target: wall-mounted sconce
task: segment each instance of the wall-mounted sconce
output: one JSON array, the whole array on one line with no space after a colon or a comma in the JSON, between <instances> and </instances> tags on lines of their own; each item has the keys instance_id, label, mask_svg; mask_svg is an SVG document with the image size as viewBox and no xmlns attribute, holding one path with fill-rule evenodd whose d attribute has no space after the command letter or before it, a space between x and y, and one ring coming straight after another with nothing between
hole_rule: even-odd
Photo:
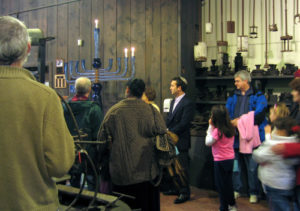
<instances>
[{"instance_id":1,"label":"wall-mounted sconce","mask_svg":"<svg viewBox=\"0 0 300 211\"><path fill-rule=\"evenodd\" d=\"M77 41L77 46L79 47L83 46L83 40L79 39Z\"/></svg>"}]
</instances>

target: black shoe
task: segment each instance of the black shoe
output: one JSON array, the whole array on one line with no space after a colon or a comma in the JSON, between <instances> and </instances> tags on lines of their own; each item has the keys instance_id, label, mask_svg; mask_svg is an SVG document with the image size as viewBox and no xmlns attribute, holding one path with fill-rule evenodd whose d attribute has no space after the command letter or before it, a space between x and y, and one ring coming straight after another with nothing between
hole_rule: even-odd
<instances>
[{"instance_id":1,"label":"black shoe","mask_svg":"<svg viewBox=\"0 0 300 211\"><path fill-rule=\"evenodd\" d=\"M177 204L183 203L189 200L190 198L190 196L189 195L181 194L178 196L179 197L175 199L174 203Z\"/></svg>"},{"instance_id":2,"label":"black shoe","mask_svg":"<svg viewBox=\"0 0 300 211\"><path fill-rule=\"evenodd\" d=\"M178 195L179 194L178 191L174 190L169 190L162 193L165 195Z\"/></svg>"}]
</instances>

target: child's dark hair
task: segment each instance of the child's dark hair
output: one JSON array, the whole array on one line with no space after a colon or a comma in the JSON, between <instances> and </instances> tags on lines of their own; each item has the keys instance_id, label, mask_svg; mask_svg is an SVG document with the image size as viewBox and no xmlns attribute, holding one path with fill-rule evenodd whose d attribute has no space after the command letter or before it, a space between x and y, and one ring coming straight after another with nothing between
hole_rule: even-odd
<instances>
[{"instance_id":1,"label":"child's dark hair","mask_svg":"<svg viewBox=\"0 0 300 211\"><path fill-rule=\"evenodd\" d=\"M213 126L219 130L219 138L222 138L223 134L227 137L229 138L235 135L235 129L231 122L228 112L225 106L223 105L216 105L212 107L211 114L211 119Z\"/></svg>"},{"instance_id":2,"label":"child's dark hair","mask_svg":"<svg viewBox=\"0 0 300 211\"><path fill-rule=\"evenodd\" d=\"M283 118L278 118L274 121L273 126L275 127L279 130L285 130L287 132L288 136L297 135L299 138L300 136L300 127L294 119L290 117L281 117Z\"/></svg>"}]
</instances>

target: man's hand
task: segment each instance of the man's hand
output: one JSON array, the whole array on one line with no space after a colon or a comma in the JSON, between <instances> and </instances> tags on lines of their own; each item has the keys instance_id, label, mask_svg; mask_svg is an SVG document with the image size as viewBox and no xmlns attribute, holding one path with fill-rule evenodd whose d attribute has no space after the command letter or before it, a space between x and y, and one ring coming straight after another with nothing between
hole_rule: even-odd
<instances>
[{"instance_id":1,"label":"man's hand","mask_svg":"<svg viewBox=\"0 0 300 211\"><path fill-rule=\"evenodd\" d=\"M232 125L235 127L237 127L237 125L239 118L234 118L236 119L231 120Z\"/></svg>"},{"instance_id":2,"label":"man's hand","mask_svg":"<svg viewBox=\"0 0 300 211\"><path fill-rule=\"evenodd\" d=\"M264 129L265 130L265 134L270 134L271 132L271 126L270 125L266 125Z\"/></svg>"},{"instance_id":3,"label":"man's hand","mask_svg":"<svg viewBox=\"0 0 300 211\"><path fill-rule=\"evenodd\" d=\"M282 155L283 154L285 149L285 145L283 144L277 144L271 147L272 152L278 155Z\"/></svg>"}]
</instances>

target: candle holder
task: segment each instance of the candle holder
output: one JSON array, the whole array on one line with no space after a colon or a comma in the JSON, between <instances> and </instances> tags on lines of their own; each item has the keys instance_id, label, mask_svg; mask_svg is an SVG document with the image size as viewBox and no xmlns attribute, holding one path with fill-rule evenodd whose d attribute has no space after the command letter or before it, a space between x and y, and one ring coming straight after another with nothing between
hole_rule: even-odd
<instances>
[{"instance_id":1,"label":"candle holder","mask_svg":"<svg viewBox=\"0 0 300 211\"><path fill-rule=\"evenodd\" d=\"M113 64L113 59L109 57L109 63L107 68L101 68L102 64L101 59L99 55L99 37L100 31L99 24L98 20L95 20L94 37L95 54L92 65L93 69L92 70L88 70L85 65L85 60L81 60L81 69L84 70L80 72L79 61L70 61L64 63L64 70L66 80L68 84L75 83L75 79L79 77L88 77L93 83L92 88L93 92L92 99L100 104L102 108L102 99L101 95L102 85L99 83L102 81L126 81L134 78L135 74L135 57L134 55L135 49L131 47L130 67L132 68L128 68L128 64L129 60L128 55L128 49L125 50L125 54L123 59L124 61L124 68L122 71L121 61L122 63L122 58L120 57L117 58L117 71L111 71ZM129 73L129 69L131 69L131 73Z\"/></svg>"}]
</instances>

